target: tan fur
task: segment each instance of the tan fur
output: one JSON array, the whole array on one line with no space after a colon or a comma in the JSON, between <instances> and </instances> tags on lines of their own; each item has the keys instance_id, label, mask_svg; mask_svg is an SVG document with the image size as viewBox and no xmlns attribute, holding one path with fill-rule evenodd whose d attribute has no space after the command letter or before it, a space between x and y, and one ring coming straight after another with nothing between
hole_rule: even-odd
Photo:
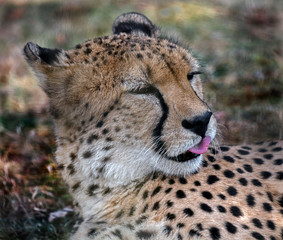
<instances>
[{"instance_id":1,"label":"tan fur","mask_svg":"<svg viewBox=\"0 0 283 240\"><path fill-rule=\"evenodd\" d=\"M51 113L54 118L58 148L56 154L58 165L84 221L70 239L169 239L280 239L283 233L282 208L283 195L282 184L282 142L257 145L222 148L223 152L212 149L205 156L204 166L199 170L203 162L201 155L185 162L174 161L169 159L185 152L202 141L202 137L182 126L182 121L192 119L210 110L203 100L201 81L197 74L190 82L187 78L188 73L199 71L199 65L187 50L165 39L158 38L159 30L153 27L151 38L137 29L130 34L121 33L107 37L90 40L69 51L61 51L51 55L52 61L38 53L40 49L34 44L30 44L25 47L25 55L39 78L40 84L50 98ZM131 14L115 21L114 30L128 20L152 26L144 16ZM214 139L216 132L216 121L213 115L209 121L205 135ZM158 89L159 94L140 94L136 92L150 85ZM163 143L164 154L155 150L159 140ZM155 140L154 132L161 121L160 136ZM247 205L247 197L255 204ZM239 208L241 212L233 211L234 207ZM214 183L210 179L218 179Z\"/></svg>"}]
</instances>

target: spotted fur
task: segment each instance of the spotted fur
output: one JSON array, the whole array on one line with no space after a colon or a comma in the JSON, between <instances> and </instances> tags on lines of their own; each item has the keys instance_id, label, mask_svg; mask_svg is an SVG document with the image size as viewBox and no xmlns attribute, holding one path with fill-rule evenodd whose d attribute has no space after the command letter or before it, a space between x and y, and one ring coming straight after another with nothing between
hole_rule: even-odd
<instances>
[{"instance_id":1,"label":"spotted fur","mask_svg":"<svg viewBox=\"0 0 283 240\"><path fill-rule=\"evenodd\" d=\"M28 43L23 50L27 60L39 78L40 84L50 98L50 111L54 119L58 147L56 154L56 160L83 219L78 227L72 234L71 239L134 239L140 240L225 239L283 239L283 174L282 141L243 146L223 146L218 149L210 147L206 154L195 154L187 150L202 143L203 139L208 137L214 139L216 132L216 120L203 98L202 87L199 75L199 66L188 50L161 36L159 29L144 16L137 13L127 13L117 18L112 25L113 35L86 41L69 51L42 48L34 43Z\"/></svg>"}]
</instances>

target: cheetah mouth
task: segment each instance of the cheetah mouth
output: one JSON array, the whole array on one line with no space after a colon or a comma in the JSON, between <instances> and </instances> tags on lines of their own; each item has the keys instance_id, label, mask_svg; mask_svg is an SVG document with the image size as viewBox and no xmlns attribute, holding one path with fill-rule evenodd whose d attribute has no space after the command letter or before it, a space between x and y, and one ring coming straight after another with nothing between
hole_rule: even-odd
<instances>
[{"instance_id":1,"label":"cheetah mouth","mask_svg":"<svg viewBox=\"0 0 283 240\"><path fill-rule=\"evenodd\" d=\"M197 157L206 152L211 141L211 138L208 136L206 136L196 145L191 148L187 151L177 156L173 157L167 157L168 159L179 162L185 162L193 159Z\"/></svg>"},{"instance_id":2,"label":"cheetah mouth","mask_svg":"<svg viewBox=\"0 0 283 240\"><path fill-rule=\"evenodd\" d=\"M188 151L187 151L183 153L178 155L178 156L173 157L169 157L167 156L168 159L173 161L180 162L185 162L193 159L199 156L200 156L200 154L196 154L192 152Z\"/></svg>"}]
</instances>

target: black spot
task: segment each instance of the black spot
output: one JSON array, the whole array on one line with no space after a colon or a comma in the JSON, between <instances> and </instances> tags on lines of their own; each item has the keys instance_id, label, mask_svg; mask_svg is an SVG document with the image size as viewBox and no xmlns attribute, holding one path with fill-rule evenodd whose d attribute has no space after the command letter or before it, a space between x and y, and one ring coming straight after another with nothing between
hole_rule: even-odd
<instances>
[{"instance_id":1,"label":"black spot","mask_svg":"<svg viewBox=\"0 0 283 240\"><path fill-rule=\"evenodd\" d=\"M214 240L217 240L221 238L220 231L219 229L215 227L211 227L209 230L211 238Z\"/></svg>"},{"instance_id":2,"label":"black spot","mask_svg":"<svg viewBox=\"0 0 283 240\"><path fill-rule=\"evenodd\" d=\"M185 208L183 211L183 213L186 215L184 216L191 217L195 214L194 213L190 208Z\"/></svg>"},{"instance_id":3,"label":"black spot","mask_svg":"<svg viewBox=\"0 0 283 240\"><path fill-rule=\"evenodd\" d=\"M248 196L247 194L246 201L248 205L248 206L252 207L255 206L255 199L253 195L251 194L249 194Z\"/></svg>"},{"instance_id":4,"label":"black spot","mask_svg":"<svg viewBox=\"0 0 283 240\"><path fill-rule=\"evenodd\" d=\"M274 222L270 220L267 220L266 224L268 228L272 229L270 230L275 230L276 227L275 226Z\"/></svg>"},{"instance_id":5,"label":"black spot","mask_svg":"<svg viewBox=\"0 0 283 240\"><path fill-rule=\"evenodd\" d=\"M117 219L122 217L124 214L125 213L124 210L122 210L118 212L115 218Z\"/></svg>"},{"instance_id":6,"label":"black spot","mask_svg":"<svg viewBox=\"0 0 283 240\"><path fill-rule=\"evenodd\" d=\"M244 178L240 178L239 181L242 186L247 186L248 185L248 181Z\"/></svg>"},{"instance_id":7,"label":"black spot","mask_svg":"<svg viewBox=\"0 0 283 240\"><path fill-rule=\"evenodd\" d=\"M158 192L159 193L162 187L161 186L157 186L153 191L151 197L155 196Z\"/></svg>"},{"instance_id":8,"label":"black spot","mask_svg":"<svg viewBox=\"0 0 283 240\"><path fill-rule=\"evenodd\" d=\"M143 209L142 212L143 213L144 213L148 210L149 206L150 205L146 204Z\"/></svg>"},{"instance_id":9,"label":"black spot","mask_svg":"<svg viewBox=\"0 0 283 240\"><path fill-rule=\"evenodd\" d=\"M283 159L278 159L274 160L274 165L282 165L283 163Z\"/></svg>"},{"instance_id":10,"label":"black spot","mask_svg":"<svg viewBox=\"0 0 283 240\"><path fill-rule=\"evenodd\" d=\"M166 225L163 230L164 234L165 233L168 237L172 231L172 227L171 227L167 225Z\"/></svg>"},{"instance_id":11,"label":"black spot","mask_svg":"<svg viewBox=\"0 0 283 240\"><path fill-rule=\"evenodd\" d=\"M98 138L99 137L95 134L93 134L89 136L87 140L87 143L90 144L94 141L92 140L97 140Z\"/></svg>"},{"instance_id":12,"label":"black spot","mask_svg":"<svg viewBox=\"0 0 283 240\"><path fill-rule=\"evenodd\" d=\"M227 199L226 198L226 196L222 194L220 194L217 196L223 200Z\"/></svg>"},{"instance_id":13,"label":"black spot","mask_svg":"<svg viewBox=\"0 0 283 240\"><path fill-rule=\"evenodd\" d=\"M225 207L224 207L220 205L218 205L217 208L219 212L223 213L227 212L226 211Z\"/></svg>"},{"instance_id":14,"label":"black spot","mask_svg":"<svg viewBox=\"0 0 283 240\"><path fill-rule=\"evenodd\" d=\"M114 147L112 146L105 146L107 147L103 147L103 150L107 151L111 149L112 148Z\"/></svg>"},{"instance_id":15,"label":"black spot","mask_svg":"<svg viewBox=\"0 0 283 240\"><path fill-rule=\"evenodd\" d=\"M265 152L267 152L267 150L263 148L259 148L258 151L262 153Z\"/></svg>"},{"instance_id":16,"label":"black spot","mask_svg":"<svg viewBox=\"0 0 283 240\"><path fill-rule=\"evenodd\" d=\"M203 231L203 227L201 223L199 223L196 225L199 231Z\"/></svg>"},{"instance_id":17,"label":"black spot","mask_svg":"<svg viewBox=\"0 0 283 240\"><path fill-rule=\"evenodd\" d=\"M82 182L78 182L72 186L72 190L75 191L76 190L80 187L81 183Z\"/></svg>"},{"instance_id":18,"label":"black spot","mask_svg":"<svg viewBox=\"0 0 283 240\"><path fill-rule=\"evenodd\" d=\"M257 179L252 179L252 181L251 181L254 186L261 187L262 185L262 183Z\"/></svg>"},{"instance_id":19,"label":"black spot","mask_svg":"<svg viewBox=\"0 0 283 240\"><path fill-rule=\"evenodd\" d=\"M207 183L211 185L212 184L213 184L220 180L216 175L209 175L207 179Z\"/></svg>"},{"instance_id":20,"label":"black spot","mask_svg":"<svg viewBox=\"0 0 283 240\"><path fill-rule=\"evenodd\" d=\"M172 188L169 188L165 190L166 195L167 194L171 192Z\"/></svg>"},{"instance_id":21,"label":"black spot","mask_svg":"<svg viewBox=\"0 0 283 240\"><path fill-rule=\"evenodd\" d=\"M263 203L263 209L268 212L271 212L273 210L272 206L268 203Z\"/></svg>"},{"instance_id":22,"label":"black spot","mask_svg":"<svg viewBox=\"0 0 283 240\"><path fill-rule=\"evenodd\" d=\"M105 189L103 193L103 195L107 195L107 194L111 193L111 189L109 187Z\"/></svg>"},{"instance_id":23,"label":"black spot","mask_svg":"<svg viewBox=\"0 0 283 240\"><path fill-rule=\"evenodd\" d=\"M81 49L82 48L81 44L78 44L74 47L77 49Z\"/></svg>"},{"instance_id":24,"label":"black spot","mask_svg":"<svg viewBox=\"0 0 283 240\"><path fill-rule=\"evenodd\" d=\"M242 155L247 155L251 153L249 151L241 150L242 149L238 150L238 153Z\"/></svg>"},{"instance_id":25,"label":"black spot","mask_svg":"<svg viewBox=\"0 0 283 240\"><path fill-rule=\"evenodd\" d=\"M254 158L253 160L257 165L261 165L265 163L264 162L262 159L258 158Z\"/></svg>"},{"instance_id":26,"label":"black spot","mask_svg":"<svg viewBox=\"0 0 283 240\"><path fill-rule=\"evenodd\" d=\"M235 234L237 231L237 227L235 226L231 223L230 222L226 222L225 225L226 228L229 233Z\"/></svg>"},{"instance_id":27,"label":"black spot","mask_svg":"<svg viewBox=\"0 0 283 240\"><path fill-rule=\"evenodd\" d=\"M95 237L97 234L97 229L93 228L89 230L91 231L88 232L88 237Z\"/></svg>"},{"instance_id":28,"label":"black spot","mask_svg":"<svg viewBox=\"0 0 283 240\"><path fill-rule=\"evenodd\" d=\"M253 169L252 166L248 164L244 164L243 167L246 171L251 173L252 171L253 173Z\"/></svg>"},{"instance_id":29,"label":"black spot","mask_svg":"<svg viewBox=\"0 0 283 240\"><path fill-rule=\"evenodd\" d=\"M238 192L237 191L234 187L230 186L227 188L227 193L231 196L236 196Z\"/></svg>"},{"instance_id":30,"label":"black spot","mask_svg":"<svg viewBox=\"0 0 283 240\"><path fill-rule=\"evenodd\" d=\"M89 120L90 123L94 118L92 115Z\"/></svg>"},{"instance_id":31,"label":"black spot","mask_svg":"<svg viewBox=\"0 0 283 240\"><path fill-rule=\"evenodd\" d=\"M208 160L211 162L215 162L216 160L213 156L209 155L207 155Z\"/></svg>"},{"instance_id":32,"label":"black spot","mask_svg":"<svg viewBox=\"0 0 283 240\"><path fill-rule=\"evenodd\" d=\"M224 156L223 159L228 162L234 163L235 161L232 157L228 156Z\"/></svg>"},{"instance_id":33,"label":"black spot","mask_svg":"<svg viewBox=\"0 0 283 240\"><path fill-rule=\"evenodd\" d=\"M88 48L83 52L88 55L89 54L93 51L89 48Z\"/></svg>"},{"instance_id":34,"label":"black spot","mask_svg":"<svg viewBox=\"0 0 283 240\"><path fill-rule=\"evenodd\" d=\"M155 171L152 175L152 178L150 179L155 180L159 177L159 174L156 172Z\"/></svg>"},{"instance_id":35,"label":"black spot","mask_svg":"<svg viewBox=\"0 0 283 240\"><path fill-rule=\"evenodd\" d=\"M185 191L179 190L176 192L176 197L179 198L185 198L186 196L187 195L183 192Z\"/></svg>"},{"instance_id":36,"label":"black spot","mask_svg":"<svg viewBox=\"0 0 283 240\"><path fill-rule=\"evenodd\" d=\"M63 170L64 168L64 164L59 164L57 167L58 170Z\"/></svg>"},{"instance_id":37,"label":"black spot","mask_svg":"<svg viewBox=\"0 0 283 240\"><path fill-rule=\"evenodd\" d=\"M141 224L146 221L148 217L146 216L142 216L137 220L136 221L137 226L138 225Z\"/></svg>"},{"instance_id":38,"label":"black spot","mask_svg":"<svg viewBox=\"0 0 283 240\"><path fill-rule=\"evenodd\" d=\"M158 201L159 202L155 202L152 208L152 210L158 210L160 206L160 202Z\"/></svg>"},{"instance_id":39,"label":"black spot","mask_svg":"<svg viewBox=\"0 0 283 240\"><path fill-rule=\"evenodd\" d=\"M220 149L222 151L229 151L230 148L225 146L221 146Z\"/></svg>"},{"instance_id":40,"label":"black spot","mask_svg":"<svg viewBox=\"0 0 283 240\"><path fill-rule=\"evenodd\" d=\"M215 155L219 153L215 148L209 148L210 152L214 155Z\"/></svg>"},{"instance_id":41,"label":"black spot","mask_svg":"<svg viewBox=\"0 0 283 240\"><path fill-rule=\"evenodd\" d=\"M281 180L283 180L283 171L279 171L281 172L276 172L276 179Z\"/></svg>"},{"instance_id":42,"label":"black spot","mask_svg":"<svg viewBox=\"0 0 283 240\"><path fill-rule=\"evenodd\" d=\"M93 154L89 151L87 151L83 153L83 158L90 158L92 155Z\"/></svg>"},{"instance_id":43,"label":"black spot","mask_svg":"<svg viewBox=\"0 0 283 240\"><path fill-rule=\"evenodd\" d=\"M99 188L99 185L95 184L93 184L89 186L87 190L87 194L90 196L93 196L93 192Z\"/></svg>"},{"instance_id":44,"label":"black spot","mask_svg":"<svg viewBox=\"0 0 283 240\"><path fill-rule=\"evenodd\" d=\"M201 183L198 181L194 181L194 185L197 186L201 186Z\"/></svg>"},{"instance_id":45,"label":"black spot","mask_svg":"<svg viewBox=\"0 0 283 240\"><path fill-rule=\"evenodd\" d=\"M179 232L177 235L177 240L183 240L183 238L181 234Z\"/></svg>"},{"instance_id":46,"label":"black spot","mask_svg":"<svg viewBox=\"0 0 283 240\"><path fill-rule=\"evenodd\" d=\"M278 200L278 202L281 208L282 206L283 208L283 194Z\"/></svg>"},{"instance_id":47,"label":"black spot","mask_svg":"<svg viewBox=\"0 0 283 240\"><path fill-rule=\"evenodd\" d=\"M170 186L171 185L175 183L175 180L174 179L170 179L169 182Z\"/></svg>"},{"instance_id":48,"label":"black spot","mask_svg":"<svg viewBox=\"0 0 283 240\"><path fill-rule=\"evenodd\" d=\"M245 172L240 168L235 169L237 170L237 172L241 174Z\"/></svg>"},{"instance_id":49,"label":"black spot","mask_svg":"<svg viewBox=\"0 0 283 240\"><path fill-rule=\"evenodd\" d=\"M171 213L169 213L166 215L166 219L172 221L170 220L174 220L176 217L176 215Z\"/></svg>"},{"instance_id":50,"label":"black spot","mask_svg":"<svg viewBox=\"0 0 283 240\"><path fill-rule=\"evenodd\" d=\"M143 194L143 199L146 199L147 198L149 194L148 190L145 190Z\"/></svg>"},{"instance_id":51,"label":"black spot","mask_svg":"<svg viewBox=\"0 0 283 240\"><path fill-rule=\"evenodd\" d=\"M271 202L273 202L273 197L271 193L270 192L266 192L268 197Z\"/></svg>"},{"instance_id":52,"label":"black spot","mask_svg":"<svg viewBox=\"0 0 283 240\"><path fill-rule=\"evenodd\" d=\"M240 209L236 206L232 206L231 208L230 206L230 212L236 217L238 217L243 216L243 215Z\"/></svg>"},{"instance_id":53,"label":"black spot","mask_svg":"<svg viewBox=\"0 0 283 240\"><path fill-rule=\"evenodd\" d=\"M273 146L277 144L277 142L275 141L273 141L269 143L269 146Z\"/></svg>"},{"instance_id":54,"label":"black spot","mask_svg":"<svg viewBox=\"0 0 283 240\"><path fill-rule=\"evenodd\" d=\"M139 53L136 55L138 59L143 59L143 55Z\"/></svg>"},{"instance_id":55,"label":"black spot","mask_svg":"<svg viewBox=\"0 0 283 240\"><path fill-rule=\"evenodd\" d=\"M136 207L134 206L133 205L130 209L128 216L133 216L134 212L136 211Z\"/></svg>"},{"instance_id":56,"label":"black spot","mask_svg":"<svg viewBox=\"0 0 283 240\"><path fill-rule=\"evenodd\" d=\"M269 160L273 158L273 155L271 154L266 154L263 156L264 158Z\"/></svg>"},{"instance_id":57,"label":"black spot","mask_svg":"<svg viewBox=\"0 0 283 240\"><path fill-rule=\"evenodd\" d=\"M214 164L212 165L215 170L220 170L221 168L219 164Z\"/></svg>"},{"instance_id":58,"label":"black spot","mask_svg":"<svg viewBox=\"0 0 283 240\"><path fill-rule=\"evenodd\" d=\"M166 202L167 207L169 208L173 206L173 202L169 200Z\"/></svg>"},{"instance_id":59,"label":"black spot","mask_svg":"<svg viewBox=\"0 0 283 240\"><path fill-rule=\"evenodd\" d=\"M230 170L225 170L223 173L225 177L230 178L232 178L236 175Z\"/></svg>"},{"instance_id":60,"label":"black spot","mask_svg":"<svg viewBox=\"0 0 283 240\"><path fill-rule=\"evenodd\" d=\"M181 177L180 179L179 177L179 182L182 184L187 184L187 180L185 178Z\"/></svg>"},{"instance_id":61,"label":"black spot","mask_svg":"<svg viewBox=\"0 0 283 240\"><path fill-rule=\"evenodd\" d=\"M154 232L150 231L142 230L138 230L140 231L136 232L137 237L142 240L152 239L150 238L152 237L156 234Z\"/></svg>"},{"instance_id":62,"label":"black spot","mask_svg":"<svg viewBox=\"0 0 283 240\"><path fill-rule=\"evenodd\" d=\"M213 195L209 192L207 191L203 191L202 194L203 197L207 199L212 199L213 197Z\"/></svg>"},{"instance_id":63,"label":"black spot","mask_svg":"<svg viewBox=\"0 0 283 240\"><path fill-rule=\"evenodd\" d=\"M205 160L203 160L202 165L202 167L207 167L208 166L208 162Z\"/></svg>"},{"instance_id":64,"label":"black spot","mask_svg":"<svg viewBox=\"0 0 283 240\"><path fill-rule=\"evenodd\" d=\"M267 179L271 177L273 175L268 171L262 171L260 174L263 179Z\"/></svg>"},{"instance_id":65,"label":"black spot","mask_svg":"<svg viewBox=\"0 0 283 240\"><path fill-rule=\"evenodd\" d=\"M211 213L213 211L211 207L208 205L204 203L202 203L201 202L200 207L203 211Z\"/></svg>"},{"instance_id":66,"label":"black spot","mask_svg":"<svg viewBox=\"0 0 283 240\"><path fill-rule=\"evenodd\" d=\"M104 135L108 133L109 131L106 127L104 130L103 128L102 134Z\"/></svg>"},{"instance_id":67,"label":"black spot","mask_svg":"<svg viewBox=\"0 0 283 240\"><path fill-rule=\"evenodd\" d=\"M282 148L280 147L275 147L277 148L273 148L272 151L277 152L282 151Z\"/></svg>"},{"instance_id":68,"label":"black spot","mask_svg":"<svg viewBox=\"0 0 283 240\"><path fill-rule=\"evenodd\" d=\"M103 126L104 122L102 120L100 121L96 124L96 128L101 128Z\"/></svg>"},{"instance_id":69,"label":"black spot","mask_svg":"<svg viewBox=\"0 0 283 240\"><path fill-rule=\"evenodd\" d=\"M175 226L177 226L177 228L182 228L186 225L183 223L179 223Z\"/></svg>"},{"instance_id":70,"label":"black spot","mask_svg":"<svg viewBox=\"0 0 283 240\"><path fill-rule=\"evenodd\" d=\"M69 171L70 175L73 175L75 173L75 169L73 164L72 163L68 165L67 168Z\"/></svg>"},{"instance_id":71,"label":"black spot","mask_svg":"<svg viewBox=\"0 0 283 240\"><path fill-rule=\"evenodd\" d=\"M194 236L201 236L199 232L195 230L191 229L189 232L189 236L193 237Z\"/></svg>"},{"instance_id":72,"label":"black spot","mask_svg":"<svg viewBox=\"0 0 283 240\"><path fill-rule=\"evenodd\" d=\"M255 218L253 218L252 220L252 224L253 223L255 227L260 228L262 228L262 224L259 219Z\"/></svg>"},{"instance_id":73,"label":"black spot","mask_svg":"<svg viewBox=\"0 0 283 240\"><path fill-rule=\"evenodd\" d=\"M250 228L246 225L244 224L243 223L242 228L247 230L248 229Z\"/></svg>"}]
</instances>

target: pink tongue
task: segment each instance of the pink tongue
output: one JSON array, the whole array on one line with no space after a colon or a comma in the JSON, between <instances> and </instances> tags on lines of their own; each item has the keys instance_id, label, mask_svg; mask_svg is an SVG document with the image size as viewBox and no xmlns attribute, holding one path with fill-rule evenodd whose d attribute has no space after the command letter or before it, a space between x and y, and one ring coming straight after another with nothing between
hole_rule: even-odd
<instances>
[{"instance_id":1,"label":"pink tongue","mask_svg":"<svg viewBox=\"0 0 283 240\"><path fill-rule=\"evenodd\" d=\"M189 149L190 152L197 154L202 154L206 152L211 141L211 138L209 136L205 136L207 137L203 138L201 142L196 146Z\"/></svg>"}]
</instances>

